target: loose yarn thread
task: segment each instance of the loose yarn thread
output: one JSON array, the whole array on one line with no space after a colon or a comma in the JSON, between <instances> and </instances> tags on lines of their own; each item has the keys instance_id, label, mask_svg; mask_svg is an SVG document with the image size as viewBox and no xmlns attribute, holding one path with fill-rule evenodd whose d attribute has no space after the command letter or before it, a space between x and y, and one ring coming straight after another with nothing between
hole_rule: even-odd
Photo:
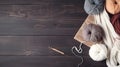
<instances>
[{"instance_id":1,"label":"loose yarn thread","mask_svg":"<svg viewBox=\"0 0 120 67\"><path fill-rule=\"evenodd\" d=\"M78 64L77 67L81 67L80 66L84 61L82 56L77 55L74 51L74 50L79 54L81 54L83 51L82 47L83 43L84 42L81 42L78 48L75 46L72 47L71 50L74 55L79 58L81 58L81 63Z\"/></svg>"}]
</instances>

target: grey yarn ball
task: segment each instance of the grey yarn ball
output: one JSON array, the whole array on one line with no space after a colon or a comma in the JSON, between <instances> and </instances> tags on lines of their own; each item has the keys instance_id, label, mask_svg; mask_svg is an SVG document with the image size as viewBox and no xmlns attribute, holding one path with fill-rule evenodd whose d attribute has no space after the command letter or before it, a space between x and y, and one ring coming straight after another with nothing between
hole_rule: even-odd
<instances>
[{"instance_id":1,"label":"grey yarn ball","mask_svg":"<svg viewBox=\"0 0 120 67\"><path fill-rule=\"evenodd\" d=\"M88 14L93 15L98 14L102 12L103 12L105 3L105 0L85 0L84 7L85 12Z\"/></svg>"},{"instance_id":2,"label":"grey yarn ball","mask_svg":"<svg viewBox=\"0 0 120 67\"><path fill-rule=\"evenodd\" d=\"M84 39L84 40L88 41L97 42L95 43L102 41L105 35L104 32L104 30L102 29L103 28L98 25L93 24L89 24L83 28L82 35Z\"/></svg>"}]
</instances>

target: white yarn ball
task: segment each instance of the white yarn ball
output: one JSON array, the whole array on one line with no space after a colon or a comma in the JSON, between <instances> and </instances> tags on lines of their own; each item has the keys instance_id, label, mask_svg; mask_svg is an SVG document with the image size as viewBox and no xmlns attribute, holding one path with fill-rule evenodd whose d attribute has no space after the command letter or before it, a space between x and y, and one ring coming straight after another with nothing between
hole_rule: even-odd
<instances>
[{"instance_id":1,"label":"white yarn ball","mask_svg":"<svg viewBox=\"0 0 120 67\"><path fill-rule=\"evenodd\" d=\"M107 49L105 45L103 44L94 44L96 45L92 45L90 48L89 52L89 56L95 61L101 61L106 59L107 57Z\"/></svg>"}]
</instances>

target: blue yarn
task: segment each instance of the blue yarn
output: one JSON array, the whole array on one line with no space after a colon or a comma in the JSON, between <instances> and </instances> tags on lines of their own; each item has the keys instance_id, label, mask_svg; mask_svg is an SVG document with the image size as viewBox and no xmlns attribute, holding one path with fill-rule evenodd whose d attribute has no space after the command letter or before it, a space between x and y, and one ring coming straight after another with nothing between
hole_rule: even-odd
<instances>
[{"instance_id":1,"label":"blue yarn","mask_svg":"<svg viewBox=\"0 0 120 67\"><path fill-rule=\"evenodd\" d=\"M84 7L85 12L88 14L93 15L98 14L102 12L103 12L104 8L105 3L104 5L105 1L106 0L85 0Z\"/></svg>"}]
</instances>

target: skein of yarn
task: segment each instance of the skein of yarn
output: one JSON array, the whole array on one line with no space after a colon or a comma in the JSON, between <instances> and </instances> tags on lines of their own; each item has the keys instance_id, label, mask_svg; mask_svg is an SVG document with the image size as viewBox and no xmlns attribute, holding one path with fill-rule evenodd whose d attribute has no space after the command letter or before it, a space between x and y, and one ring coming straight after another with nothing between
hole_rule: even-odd
<instances>
[{"instance_id":1,"label":"skein of yarn","mask_svg":"<svg viewBox=\"0 0 120 67\"><path fill-rule=\"evenodd\" d=\"M120 0L106 0L106 4L105 4L107 12L109 12L111 14L115 14L120 13Z\"/></svg>"},{"instance_id":2,"label":"skein of yarn","mask_svg":"<svg viewBox=\"0 0 120 67\"><path fill-rule=\"evenodd\" d=\"M89 56L95 61L101 61L106 59L107 57L107 49L105 45L103 44L94 44L96 45L92 45L90 48L89 52Z\"/></svg>"},{"instance_id":3,"label":"skein of yarn","mask_svg":"<svg viewBox=\"0 0 120 67\"><path fill-rule=\"evenodd\" d=\"M117 65L118 63L120 67L120 51L119 49L117 56Z\"/></svg>"},{"instance_id":4,"label":"skein of yarn","mask_svg":"<svg viewBox=\"0 0 120 67\"><path fill-rule=\"evenodd\" d=\"M116 33L120 35L120 13L117 14L116 14L111 18L111 22L114 28Z\"/></svg>"},{"instance_id":5,"label":"skein of yarn","mask_svg":"<svg viewBox=\"0 0 120 67\"><path fill-rule=\"evenodd\" d=\"M104 30L102 29L103 28L98 25L92 24L88 24L88 25L84 27L82 32L83 38L86 42L87 41L96 42L97 43L102 41L105 35L104 32Z\"/></svg>"},{"instance_id":6,"label":"skein of yarn","mask_svg":"<svg viewBox=\"0 0 120 67\"><path fill-rule=\"evenodd\" d=\"M84 7L85 12L88 14L93 15L98 14L102 12L103 12L104 8L104 6L105 0L85 0Z\"/></svg>"},{"instance_id":7,"label":"skein of yarn","mask_svg":"<svg viewBox=\"0 0 120 67\"><path fill-rule=\"evenodd\" d=\"M114 46L111 50L110 54L110 58L109 59L108 58L106 62L108 66L109 67L120 67L120 40L116 40L114 44Z\"/></svg>"}]
</instances>

